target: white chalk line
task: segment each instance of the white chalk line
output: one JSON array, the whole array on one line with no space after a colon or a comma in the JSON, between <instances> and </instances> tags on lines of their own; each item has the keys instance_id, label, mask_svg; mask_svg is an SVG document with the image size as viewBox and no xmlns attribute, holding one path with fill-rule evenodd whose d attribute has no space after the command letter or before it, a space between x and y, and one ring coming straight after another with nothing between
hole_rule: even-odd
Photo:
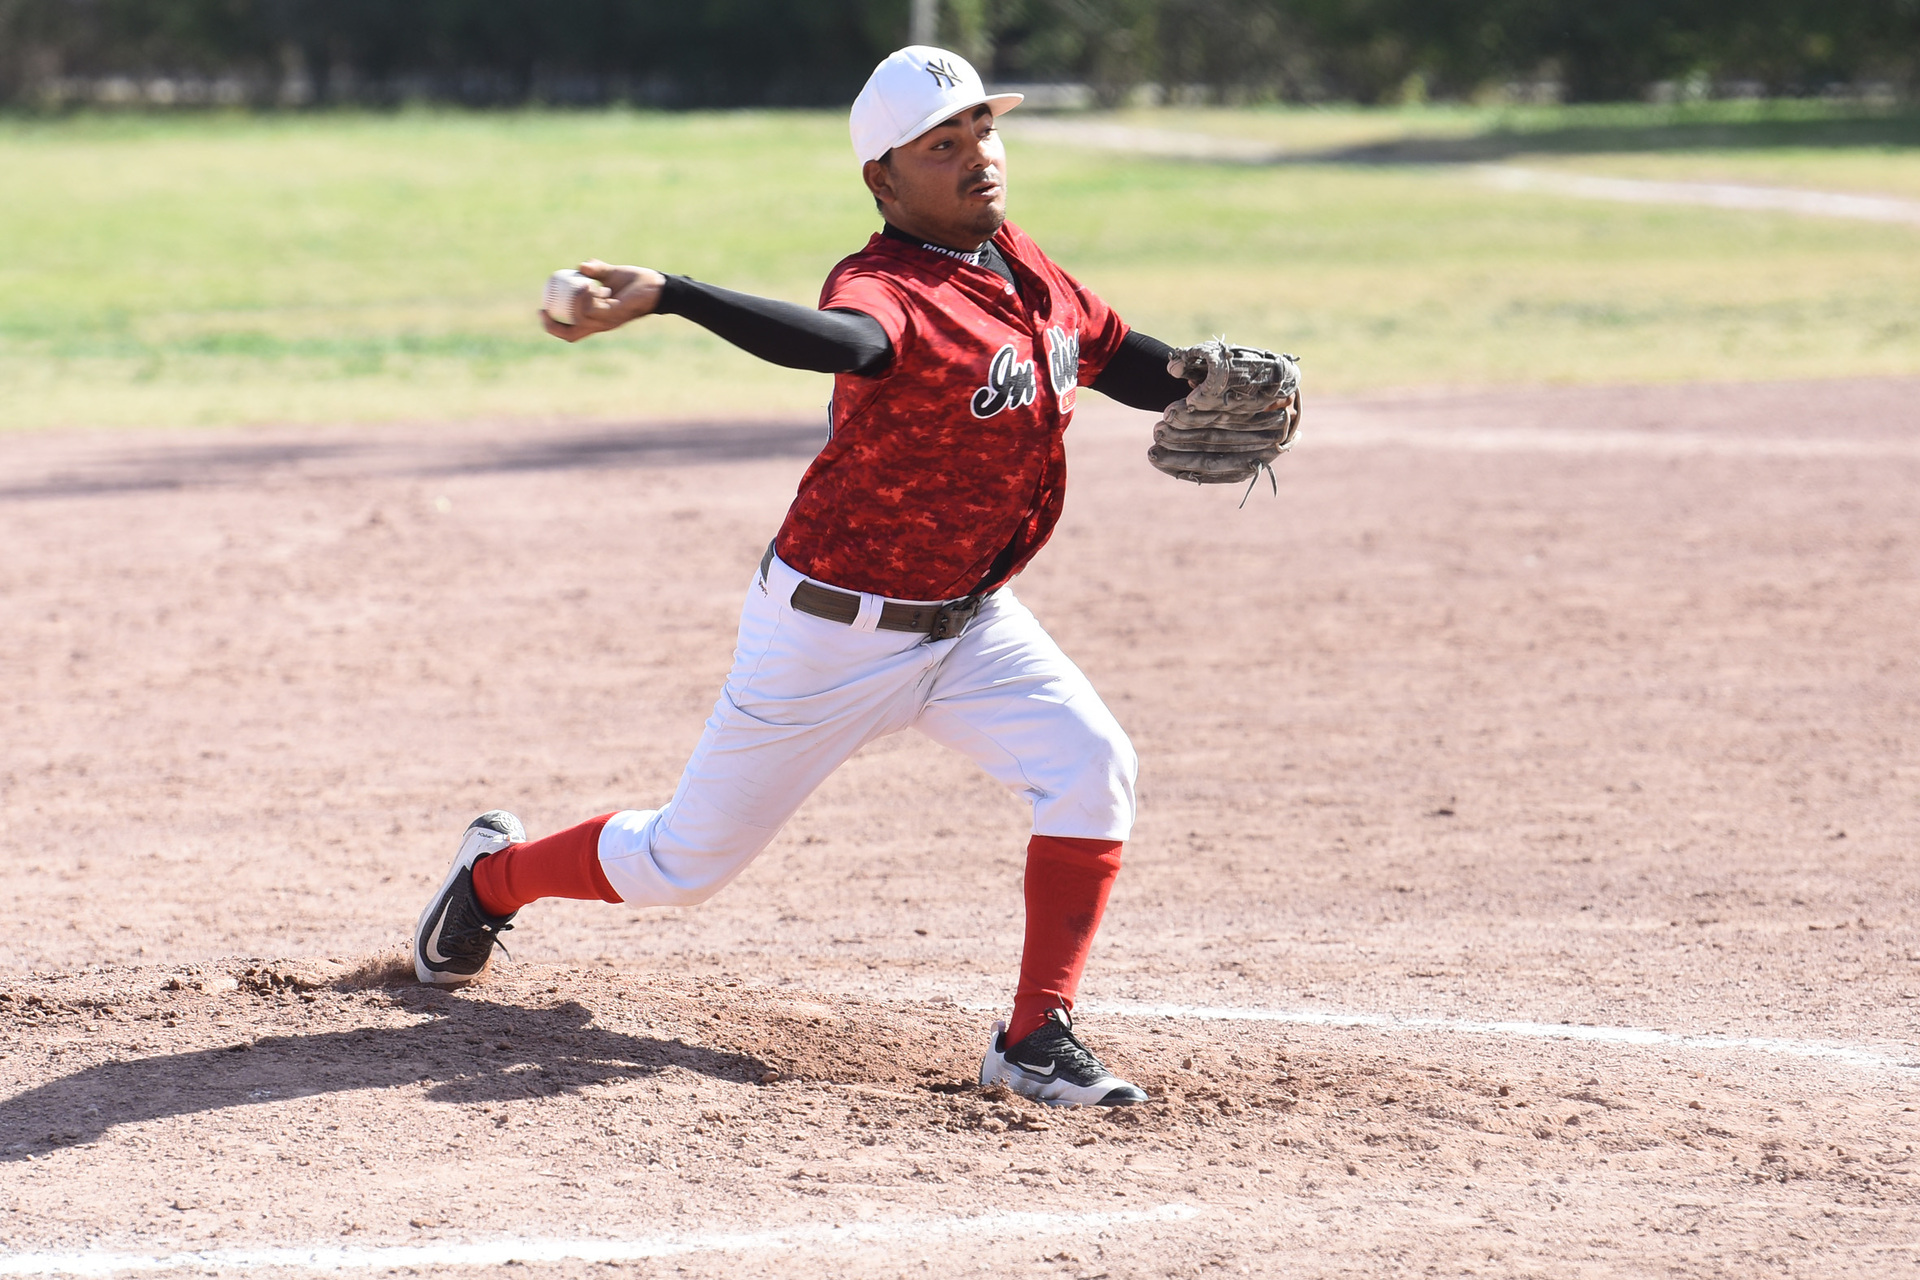
<instances>
[{"instance_id":1,"label":"white chalk line","mask_svg":"<svg viewBox=\"0 0 1920 1280\"><path fill-rule=\"evenodd\" d=\"M1473 453L1542 453L1671 457L1736 457L1782 459L1920 459L1920 440L1718 435L1695 432L1657 432L1611 429L1498 428L1488 429L1338 422L1333 426L1303 434L1298 447L1409 447Z\"/></svg>"},{"instance_id":2,"label":"white chalk line","mask_svg":"<svg viewBox=\"0 0 1920 1280\"><path fill-rule=\"evenodd\" d=\"M1481 182L1506 191L1533 192L1630 203L1679 204L1747 211L1774 212L1920 226L1920 201L1897 198L1742 184L1631 179L1548 171L1508 165L1485 165L1475 168Z\"/></svg>"},{"instance_id":3,"label":"white chalk line","mask_svg":"<svg viewBox=\"0 0 1920 1280\"><path fill-rule=\"evenodd\" d=\"M886 1222L813 1223L742 1233L696 1233L625 1240L540 1238L396 1245L258 1247L152 1254L99 1251L0 1254L0 1276L64 1275L89 1276L195 1269L249 1270L290 1269L341 1271L430 1266L497 1267L513 1263L576 1261L614 1263L708 1252L740 1252L893 1242L926 1242L987 1232L996 1237L1081 1234L1143 1224L1189 1221L1201 1214L1197 1207L1175 1203L1144 1210L1079 1213L1001 1212L971 1216Z\"/></svg>"},{"instance_id":4,"label":"white chalk line","mask_svg":"<svg viewBox=\"0 0 1920 1280\"><path fill-rule=\"evenodd\" d=\"M1456 1034L1572 1041L1674 1049L1757 1053L1823 1060L1869 1069L1920 1070L1920 1047L1897 1055L1862 1046L1787 1038L1684 1035L1643 1028L1504 1020L1468 1020L1326 1011L1108 1001L1093 1001L1079 1006L1079 1012L1101 1016L1177 1018L1211 1021L1245 1021L1392 1031L1431 1031Z\"/></svg>"}]
</instances>

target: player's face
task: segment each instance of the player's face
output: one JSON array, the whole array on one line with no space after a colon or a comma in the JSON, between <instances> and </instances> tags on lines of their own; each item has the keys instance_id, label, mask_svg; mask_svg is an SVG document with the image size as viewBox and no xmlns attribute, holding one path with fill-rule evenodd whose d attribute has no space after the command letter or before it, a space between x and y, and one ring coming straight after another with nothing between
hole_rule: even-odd
<instances>
[{"instance_id":1,"label":"player's face","mask_svg":"<svg viewBox=\"0 0 1920 1280\"><path fill-rule=\"evenodd\" d=\"M972 250L992 236L1006 220L1006 157L991 109L982 105L933 127L916 139L893 149L891 164L868 163L864 175L871 191L880 200L887 219L900 229L948 247Z\"/></svg>"}]
</instances>

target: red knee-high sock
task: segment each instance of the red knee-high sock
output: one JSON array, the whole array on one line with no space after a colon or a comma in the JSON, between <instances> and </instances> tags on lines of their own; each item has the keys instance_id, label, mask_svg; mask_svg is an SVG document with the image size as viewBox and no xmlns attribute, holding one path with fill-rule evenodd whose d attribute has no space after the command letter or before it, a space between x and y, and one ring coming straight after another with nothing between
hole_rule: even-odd
<instances>
[{"instance_id":1,"label":"red knee-high sock","mask_svg":"<svg viewBox=\"0 0 1920 1280\"><path fill-rule=\"evenodd\" d=\"M1029 842L1024 881L1026 916L1024 948L1012 1019L1007 1034L1007 1044L1014 1044L1041 1026L1052 1008L1070 1009L1110 892L1120 867L1122 842L1036 835Z\"/></svg>"},{"instance_id":2,"label":"red knee-high sock","mask_svg":"<svg viewBox=\"0 0 1920 1280\"><path fill-rule=\"evenodd\" d=\"M607 814L541 839L514 845L477 861L473 869L474 890L483 910L502 917L537 899L549 897L602 900L613 904L621 901L601 870L598 852L600 833L613 814Z\"/></svg>"}]
</instances>

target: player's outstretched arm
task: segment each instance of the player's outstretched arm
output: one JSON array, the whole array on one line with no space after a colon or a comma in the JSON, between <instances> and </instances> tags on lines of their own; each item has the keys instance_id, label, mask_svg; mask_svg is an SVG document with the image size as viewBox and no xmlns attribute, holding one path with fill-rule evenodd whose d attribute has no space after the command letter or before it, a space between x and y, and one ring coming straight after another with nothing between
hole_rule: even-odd
<instances>
[{"instance_id":1,"label":"player's outstretched arm","mask_svg":"<svg viewBox=\"0 0 1920 1280\"><path fill-rule=\"evenodd\" d=\"M1169 345L1138 330L1130 330L1107 364L1089 385L1093 389L1129 407L1159 413L1188 394L1192 384L1169 373L1168 362L1174 351Z\"/></svg>"},{"instance_id":2,"label":"player's outstretched arm","mask_svg":"<svg viewBox=\"0 0 1920 1280\"><path fill-rule=\"evenodd\" d=\"M606 332L652 313L657 309L666 278L661 272L638 266L612 266L598 260L588 260L577 269L592 282L575 298L575 323L562 325L544 311L540 313L543 325L548 333L571 343L599 333Z\"/></svg>"},{"instance_id":3,"label":"player's outstretched arm","mask_svg":"<svg viewBox=\"0 0 1920 1280\"><path fill-rule=\"evenodd\" d=\"M827 373L855 373L876 377L891 363L892 345L879 321L861 312L843 309L819 310L788 302L736 292L680 276L669 276L657 309L660 313L678 315L700 325L734 345L766 361L787 367Z\"/></svg>"},{"instance_id":4,"label":"player's outstretched arm","mask_svg":"<svg viewBox=\"0 0 1920 1280\"><path fill-rule=\"evenodd\" d=\"M574 323L565 323L542 311L543 325L549 333L570 343L650 314L680 315L761 359L788 367L830 373L881 374L892 361L891 341L878 321L863 313L846 309L818 310L788 302L732 291L681 276L669 276L647 268L613 267L594 260L578 269L590 282L570 299Z\"/></svg>"}]
</instances>

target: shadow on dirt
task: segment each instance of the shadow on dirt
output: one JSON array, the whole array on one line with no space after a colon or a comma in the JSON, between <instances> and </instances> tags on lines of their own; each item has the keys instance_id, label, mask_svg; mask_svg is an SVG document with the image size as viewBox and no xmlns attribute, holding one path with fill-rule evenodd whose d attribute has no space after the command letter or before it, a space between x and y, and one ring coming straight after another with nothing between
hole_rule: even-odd
<instances>
[{"instance_id":1,"label":"shadow on dirt","mask_svg":"<svg viewBox=\"0 0 1920 1280\"><path fill-rule=\"evenodd\" d=\"M477 452L476 456L423 462L418 468L397 473L418 476L683 465L786 457L812 458L826 442L825 422L798 424L697 424L612 430L522 441Z\"/></svg>"},{"instance_id":2,"label":"shadow on dirt","mask_svg":"<svg viewBox=\"0 0 1920 1280\"><path fill-rule=\"evenodd\" d=\"M271 1036L233 1046L101 1064L34 1088L0 1103L0 1162L18 1162L52 1148L88 1143L118 1125L360 1089L429 1084L426 1097L448 1103L503 1101L555 1095L614 1081L642 1078L676 1067L735 1083L759 1082L770 1065L752 1056L594 1027L590 1010L573 1001L540 1008L425 995L404 1002L438 1015L422 1025L400 1028L362 1028L309 1035Z\"/></svg>"},{"instance_id":3,"label":"shadow on dirt","mask_svg":"<svg viewBox=\"0 0 1920 1280\"><path fill-rule=\"evenodd\" d=\"M385 476L418 478L577 469L604 470L782 458L812 458L825 441L824 423L695 423L606 429L506 442L430 439L329 441L289 440L141 448L105 453L35 479L0 486L0 501L56 498L250 484L272 477L292 478Z\"/></svg>"}]
</instances>

